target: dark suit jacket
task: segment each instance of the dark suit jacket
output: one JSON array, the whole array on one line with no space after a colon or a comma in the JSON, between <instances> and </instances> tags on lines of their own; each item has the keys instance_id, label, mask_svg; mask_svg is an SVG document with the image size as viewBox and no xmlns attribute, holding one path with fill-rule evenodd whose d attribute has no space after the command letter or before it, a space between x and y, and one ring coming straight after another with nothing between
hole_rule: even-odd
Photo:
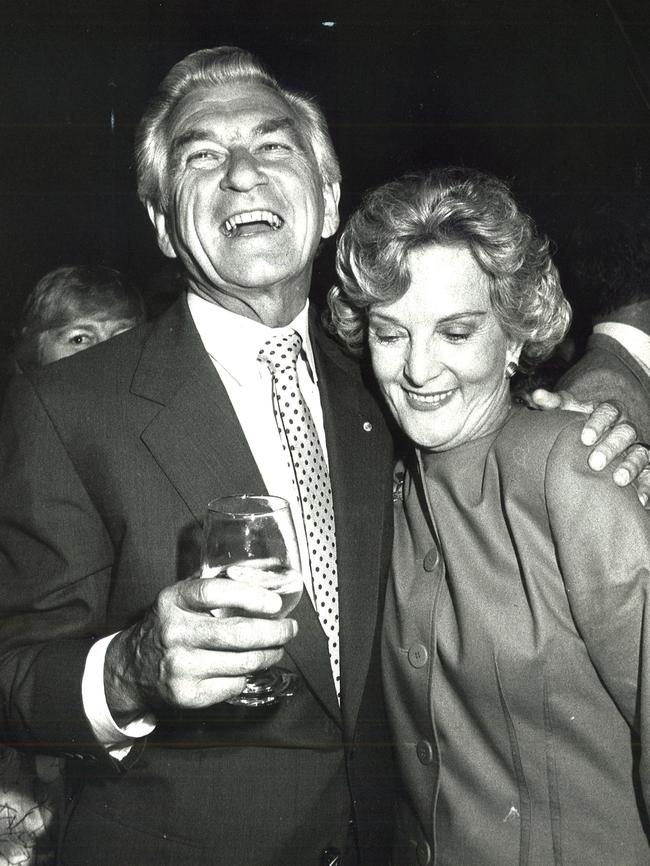
<instances>
[{"instance_id":1,"label":"dark suit jacket","mask_svg":"<svg viewBox=\"0 0 650 866\"><path fill-rule=\"evenodd\" d=\"M603 334L592 334L588 341L586 351L576 364L567 371L557 384L557 388L565 388L579 398L592 401L617 400L623 405L636 425L642 442L650 442L650 378L646 372L628 351L617 341Z\"/></svg>"},{"instance_id":2,"label":"dark suit jacket","mask_svg":"<svg viewBox=\"0 0 650 866\"><path fill-rule=\"evenodd\" d=\"M377 405L363 386L358 368L324 334L313 331L330 461L338 545L341 632L342 712L338 707L330 672L326 640L306 596L295 612L300 631L286 652L286 665L298 671L305 688L273 710L244 710L224 704L203 711L160 713L157 731L127 760L128 768L115 768L95 742L82 708L80 687L86 654L94 640L137 621L164 586L189 575L197 565L199 524L208 499L237 491L266 492L233 410L182 299L157 321L16 381L7 396L0 433L0 679L7 741L67 753L75 791L62 844L65 864L160 864L209 863L318 866L323 848L354 849L349 841L356 835L364 863L382 864L388 846L386 810L392 787L386 772L388 754L375 645L391 538L390 491L391 440Z\"/></svg>"}]
</instances>

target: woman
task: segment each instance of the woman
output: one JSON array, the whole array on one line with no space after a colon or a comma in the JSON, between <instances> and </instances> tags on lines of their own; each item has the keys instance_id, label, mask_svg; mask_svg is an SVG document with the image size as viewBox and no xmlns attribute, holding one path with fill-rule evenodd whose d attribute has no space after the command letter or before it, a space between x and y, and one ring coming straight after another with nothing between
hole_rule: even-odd
<instances>
[{"instance_id":1,"label":"woman","mask_svg":"<svg viewBox=\"0 0 650 866\"><path fill-rule=\"evenodd\" d=\"M631 866L650 863L645 798L650 794L646 747L650 693L650 639L645 636L645 598L650 588L649 520L633 493L588 470L579 440L582 417L568 412L533 412L512 402L508 382L519 366L529 367L547 356L567 331L570 315L547 245L500 181L477 172L449 169L389 183L369 195L342 235L338 263L340 284L330 295L333 325L352 349L368 344L377 381L396 421L414 444L396 493L393 577L388 593L383 636L383 658L386 694L404 788L400 811L401 845L395 856L395 865L436 863L448 866L507 866L511 864Z\"/></svg>"}]
</instances>

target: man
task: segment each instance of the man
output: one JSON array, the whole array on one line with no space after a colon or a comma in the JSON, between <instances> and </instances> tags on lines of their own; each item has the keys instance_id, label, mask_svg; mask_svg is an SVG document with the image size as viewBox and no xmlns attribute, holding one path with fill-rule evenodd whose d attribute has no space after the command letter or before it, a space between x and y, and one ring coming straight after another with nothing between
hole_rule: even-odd
<instances>
[{"instance_id":1,"label":"man","mask_svg":"<svg viewBox=\"0 0 650 866\"><path fill-rule=\"evenodd\" d=\"M624 202L618 199L612 205L602 204L591 213L596 215L595 225L582 226L573 238L576 248L577 265L575 269L576 288L590 301L594 325L585 353L560 381L560 386L583 398L620 401L634 417L641 440L650 442L650 235L647 216L628 214Z\"/></svg>"},{"instance_id":2,"label":"man","mask_svg":"<svg viewBox=\"0 0 650 866\"><path fill-rule=\"evenodd\" d=\"M24 748L39 743L67 752L72 797L60 854L67 864L245 864L249 866L385 863L388 859L392 784L375 648L392 532L390 501L391 442L383 418L354 364L310 322L306 304L316 246L336 230L339 170L324 120L314 104L281 89L249 53L222 48L194 53L170 70L137 133L139 186L165 255L178 257L186 273L189 293L157 321L14 384L1 430L0 543L2 553L0 685L9 737ZM278 595L227 579L199 579L195 539L208 500L223 494L269 491L291 502L300 542L306 591L292 619L269 619L280 607ZM292 443L277 426L282 412L271 367L257 358L278 335L302 346L294 373L330 472L316 483L333 502L337 572L327 576L337 590L329 642L314 604L321 610L318 556L314 554L309 494L294 472ZM242 692L246 676L280 661L302 679L298 693L265 710L236 708L226 702ZM244 615L211 617L210 610L235 607Z\"/></svg>"},{"instance_id":3,"label":"man","mask_svg":"<svg viewBox=\"0 0 650 866\"><path fill-rule=\"evenodd\" d=\"M234 48L195 53L172 70L139 127L139 185L164 253L181 259L191 292L159 320L18 382L9 398L2 436L2 657L0 671L9 740L24 747L37 743L66 752L74 798L59 855L65 864L296 864L386 862L391 790L375 644L391 530L390 487L391 441L380 413L353 364L310 322L306 305L315 250L338 226L339 170L324 120L312 103L283 92L251 56ZM340 623L340 703L325 636L311 601L311 557L299 503L273 414L271 373L256 357L268 337L287 326L301 334L304 349L298 360L298 382L327 450L336 526ZM223 494L267 491L292 500L308 589L292 620L267 618L279 608L279 596L230 580L189 577L198 570L195 535L209 500ZM242 691L245 676L281 660L300 675L301 689L274 708L242 710L225 702ZM225 606L240 608L245 617L215 618L208 611Z\"/></svg>"}]
</instances>

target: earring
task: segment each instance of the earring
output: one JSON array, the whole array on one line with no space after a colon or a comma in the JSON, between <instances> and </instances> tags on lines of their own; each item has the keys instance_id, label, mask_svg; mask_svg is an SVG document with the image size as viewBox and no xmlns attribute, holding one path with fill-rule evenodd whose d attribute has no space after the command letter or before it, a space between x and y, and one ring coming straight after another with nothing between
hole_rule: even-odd
<instances>
[{"instance_id":1,"label":"earring","mask_svg":"<svg viewBox=\"0 0 650 866\"><path fill-rule=\"evenodd\" d=\"M505 369L505 378L509 379L513 378L516 373L517 373L519 369L517 363L512 360L507 362Z\"/></svg>"}]
</instances>

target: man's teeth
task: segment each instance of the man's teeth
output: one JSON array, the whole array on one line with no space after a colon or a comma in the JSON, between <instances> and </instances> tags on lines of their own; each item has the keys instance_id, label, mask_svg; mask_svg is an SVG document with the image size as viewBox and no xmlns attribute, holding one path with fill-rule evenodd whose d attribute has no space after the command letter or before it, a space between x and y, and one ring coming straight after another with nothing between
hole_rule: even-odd
<instances>
[{"instance_id":1,"label":"man's teeth","mask_svg":"<svg viewBox=\"0 0 650 866\"><path fill-rule=\"evenodd\" d=\"M448 391L435 393L436 394L421 394L416 392L410 391L407 392L409 396L415 401L424 403L430 405L437 405L441 403L449 397L453 393L453 389Z\"/></svg>"},{"instance_id":2,"label":"man's teeth","mask_svg":"<svg viewBox=\"0 0 650 866\"><path fill-rule=\"evenodd\" d=\"M283 219L278 215L270 211L264 210L257 210L248 212L240 213L226 219L223 225L226 234L231 235L236 231L237 227L248 224L255 223L266 223L274 230L280 229L283 224Z\"/></svg>"}]
</instances>

